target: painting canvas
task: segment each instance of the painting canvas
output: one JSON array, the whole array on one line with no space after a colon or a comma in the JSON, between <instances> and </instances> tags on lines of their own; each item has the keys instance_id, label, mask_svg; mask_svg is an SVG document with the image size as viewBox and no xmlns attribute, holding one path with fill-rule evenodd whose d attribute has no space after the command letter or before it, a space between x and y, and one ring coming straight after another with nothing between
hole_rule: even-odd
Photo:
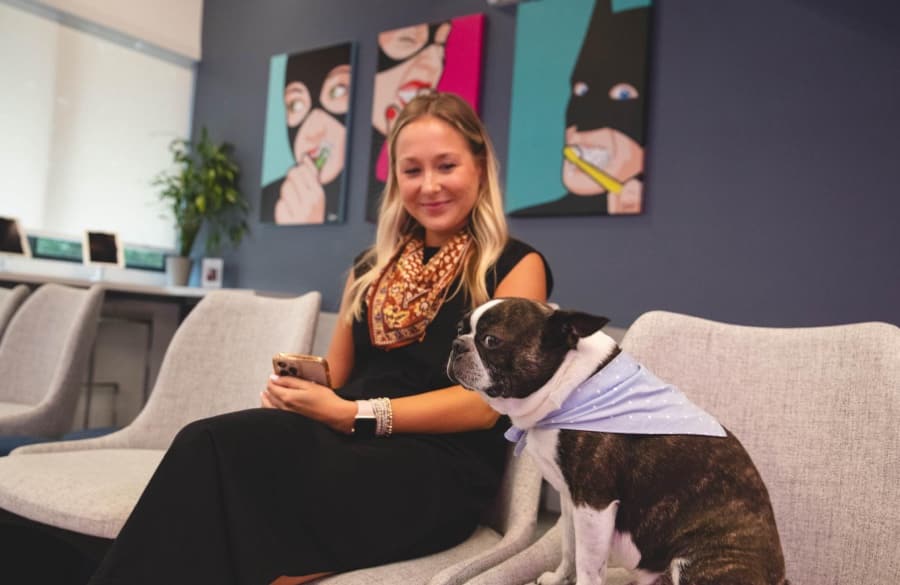
<instances>
[{"instance_id":1,"label":"painting canvas","mask_svg":"<svg viewBox=\"0 0 900 585\"><path fill-rule=\"evenodd\" d=\"M378 35L378 62L375 76L371 122L372 130L371 154L369 166L369 185L366 208L366 219L376 221L381 196L388 173L388 156L386 146L386 138L398 113L418 93L432 90L453 92L460 95L477 111L479 106L484 20L484 14L474 14L433 23L426 23L385 31Z\"/></svg>"},{"instance_id":2,"label":"painting canvas","mask_svg":"<svg viewBox=\"0 0 900 585\"><path fill-rule=\"evenodd\" d=\"M343 222L345 218L346 161L355 47L352 42L307 51L271 57L261 179L260 220L283 225L322 224Z\"/></svg>"},{"instance_id":3,"label":"painting canvas","mask_svg":"<svg viewBox=\"0 0 900 585\"><path fill-rule=\"evenodd\" d=\"M650 14L650 0L545 0L521 5L518 10L506 190L506 211L513 216L566 216L639 214L645 206L644 175Z\"/></svg>"}]
</instances>

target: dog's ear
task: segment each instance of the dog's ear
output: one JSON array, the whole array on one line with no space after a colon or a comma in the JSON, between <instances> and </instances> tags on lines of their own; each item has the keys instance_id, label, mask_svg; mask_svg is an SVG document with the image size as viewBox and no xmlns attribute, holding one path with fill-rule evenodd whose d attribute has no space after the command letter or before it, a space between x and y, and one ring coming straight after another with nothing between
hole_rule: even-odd
<instances>
[{"instance_id":1,"label":"dog's ear","mask_svg":"<svg viewBox=\"0 0 900 585\"><path fill-rule=\"evenodd\" d=\"M574 348L580 339L589 336L603 328L609 321L607 317L593 315L581 312L557 310L551 317L549 321L551 329L564 336L566 341L566 345L570 348Z\"/></svg>"}]
</instances>

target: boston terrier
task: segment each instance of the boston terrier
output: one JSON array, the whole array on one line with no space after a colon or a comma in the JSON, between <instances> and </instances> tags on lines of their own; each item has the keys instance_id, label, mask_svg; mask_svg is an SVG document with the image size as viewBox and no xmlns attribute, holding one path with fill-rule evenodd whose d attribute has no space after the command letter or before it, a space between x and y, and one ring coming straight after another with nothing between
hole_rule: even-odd
<instances>
[{"instance_id":1,"label":"boston terrier","mask_svg":"<svg viewBox=\"0 0 900 585\"><path fill-rule=\"evenodd\" d=\"M548 481L561 495L563 560L556 570L539 576L538 585L603 585L608 564L628 569L635 585L787 585L780 541L766 487L752 461L737 439L674 387L663 382L618 347L615 341L600 331L609 319L577 312L557 310L548 305L524 299L496 299L479 306L460 322L447 367L449 377L464 387L481 393L495 410L509 416L513 425L506 436L531 455Z\"/></svg>"}]
</instances>

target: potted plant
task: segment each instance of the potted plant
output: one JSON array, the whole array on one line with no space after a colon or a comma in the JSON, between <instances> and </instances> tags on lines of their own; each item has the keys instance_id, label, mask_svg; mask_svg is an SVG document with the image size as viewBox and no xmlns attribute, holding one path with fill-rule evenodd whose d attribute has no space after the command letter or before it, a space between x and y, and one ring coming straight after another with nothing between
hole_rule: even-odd
<instances>
[{"instance_id":1,"label":"potted plant","mask_svg":"<svg viewBox=\"0 0 900 585\"><path fill-rule=\"evenodd\" d=\"M166 258L166 268L170 285L186 285L191 265L190 255L201 228L206 228L205 254L214 256L221 250L226 240L236 246L249 229L246 219L249 209L249 204L237 188L239 168L232 158L233 146L226 142L217 144L211 141L204 126L198 140L176 139L171 142L170 147L175 168L161 173L154 179L153 184L162 188L158 196L174 217L177 240L177 255Z\"/></svg>"}]
</instances>

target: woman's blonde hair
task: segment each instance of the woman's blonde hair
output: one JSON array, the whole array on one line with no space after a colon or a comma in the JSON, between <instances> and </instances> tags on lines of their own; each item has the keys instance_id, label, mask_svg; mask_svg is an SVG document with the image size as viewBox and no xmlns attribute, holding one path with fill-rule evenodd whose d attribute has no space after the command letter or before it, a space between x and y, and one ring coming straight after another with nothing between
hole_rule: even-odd
<instances>
[{"instance_id":1,"label":"woman's blonde hair","mask_svg":"<svg viewBox=\"0 0 900 585\"><path fill-rule=\"evenodd\" d=\"M508 239L508 229L503 211L497 159L486 129L472 108L460 97L451 93L432 92L417 96L403 108L388 136L389 171L380 206L375 243L360 259L360 265L370 267L353 278L346 291L343 306L348 320L361 318L363 297L368 286L372 284L399 251L402 244L413 234L424 236L424 229L406 210L399 195L395 165L397 136L406 126L423 117L437 118L453 127L463 136L482 171L482 178L476 202L471 212L467 228L471 236L471 245L463 266L459 287L453 294L461 291L466 295L472 308L488 300L486 273L499 257Z\"/></svg>"}]
</instances>

